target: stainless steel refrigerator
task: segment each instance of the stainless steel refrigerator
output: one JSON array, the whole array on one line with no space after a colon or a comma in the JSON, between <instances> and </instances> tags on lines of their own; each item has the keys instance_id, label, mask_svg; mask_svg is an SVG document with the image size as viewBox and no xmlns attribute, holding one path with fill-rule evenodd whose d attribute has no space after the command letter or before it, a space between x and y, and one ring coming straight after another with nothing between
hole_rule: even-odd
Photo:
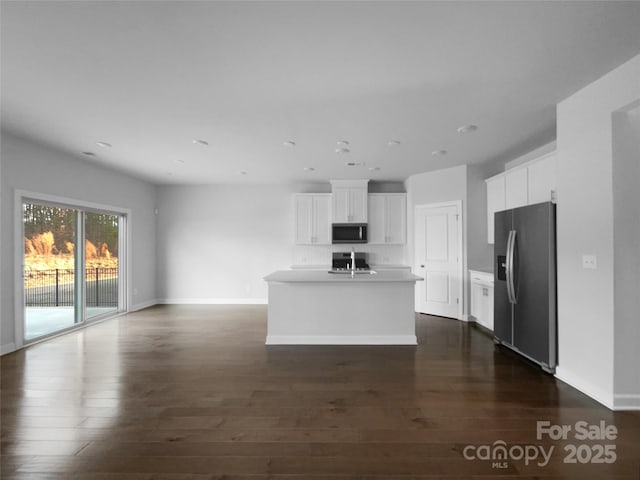
<instances>
[{"instance_id":1,"label":"stainless steel refrigerator","mask_svg":"<svg viewBox=\"0 0 640 480\"><path fill-rule=\"evenodd\" d=\"M553 373L557 364L556 285L556 251L555 204L547 202L495 213L494 267L496 272L494 286L494 334L496 343L506 346L541 366L543 370Z\"/></svg>"}]
</instances>

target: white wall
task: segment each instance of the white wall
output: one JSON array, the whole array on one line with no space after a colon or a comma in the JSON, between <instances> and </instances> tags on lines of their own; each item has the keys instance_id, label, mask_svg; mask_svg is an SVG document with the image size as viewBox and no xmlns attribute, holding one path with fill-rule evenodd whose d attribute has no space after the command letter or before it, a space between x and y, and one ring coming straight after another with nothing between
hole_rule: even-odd
<instances>
[{"instance_id":1,"label":"white wall","mask_svg":"<svg viewBox=\"0 0 640 480\"><path fill-rule=\"evenodd\" d=\"M523 164L527 162L541 157L557 149L557 145L555 141L553 141L537 148L523 155L505 163L504 168L505 171L513 168Z\"/></svg>"},{"instance_id":2,"label":"white wall","mask_svg":"<svg viewBox=\"0 0 640 480\"><path fill-rule=\"evenodd\" d=\"M627 112L618 112L613 115L613 190L614 212L614 387L616 406L640 407L640 373L637 368L640 358L640 323L638 316L640 309L640 234L640 106Z\"/></svg>"},{"instance_id":3,"label":"white wall","mask_svg":"<svg viewBox=\"0 0 640 480\"><path fill-rule=\"evenodd\" d=\"M162 301L173 303L264 302L267 297L267 285L261 278L275 270L288 268L292 262L293 232L293 219L292 186L246 186L211 185L207 186L158 186L158 292Z\"/></svg>"},{"instance_id":4,"label":"white wall","mask_svg":"<svg viewBox=\"0 0 640 480\"><path fill-rule=\"evenodd\" d=\"M424 205L450 201L461 200L463 208L463 273L463 279L464 291L467 292L467 261L466 257L467 245L467 165L454 167L410 176L405 183L407 194L407 261L411 266L413 262L415 244L414 235L414 211L416 205ZM464 296L463 315L468 314L468 295Z\"/></svg>"},{"instance_id":5,"label":"white wall","mask_svg":"<svg viewBox=\"0 0 640 480\"><path fill-rule=\"evenodd\" d=\"M327 184L281 185L257 185L234 186L220 185L198 186L158 186L158 296L166 303L265 303L267 298L267 284L261 279L269 273L295 265L322 266L326 268L331 264L331 251L345 251L345 245L311 246L295 246L294 240L293 193L327 192L331 187ZM372 263L406 263L404 246L357 245L357 250L370 253ZM394 185L383 188L395 190Z\"/></svg>"},{"instance_id":6,"label":"white wall","mask_svg":"<svg viewBox=\"0 0 640 480\"><path fill-rule=\"evenodd\" d=\"M489 272L493 272L493 245L488 243L487 234L487 192L485 179L489 178L503 171L504 167L503 162L493 162L485 164L470 164L467 168L467 261L469 269Z\"/></svg>"},{"instance_id":7,"label":"white wall","mask_svg":"<svg viewBox=\"0 0 640 480\"><path fill-rule=\"evenodd\" d=\"M418 174L411 176L405 181L405 185L407 193L408 234L408 238L413 245L413 229L414 225L413 218L415 206L450 201L459 200L463 200L463 209L466 209L467 191L467 166L464 165L445 169ZM413 257L413 252L411 248L408 256Z\"/></svg>"},{"instance_id":8,"label":"white wall","mask_svg":"<svg viewBox=\"0 0 640 480\"><path fill-rule=\"evenodd\" d=\"M129 252L131 278L129 285L131 291L135 288L138 294L132 297L130 309L154 303L156 298L155 283L155 220L153 212L155 205L155 186L120 173L97 166L85 160L74 158L54 150L3 132L1 150L1 215L0 230L1 246L0 255L2 264L1 327L0 340L3 350L10 350L14 340L15 309L22 307L14 304L14 193L16 189L57 196L128 209L132 211L129 223L132 241Z\"/></svg>"},{"instance_id":9,"label":"white wall","mask_svg":"<svg viewBox=\"0 0 640 480\"><path fill-rule=\"evenodd\" d=\"M631 60L560 103L557 111L558 145L558 193L557 222L559 364L556 375L609 407L614 407L614 214L612 168L612 113L628 106L640 98L640 55ZM597 270L582 269L582 254L593 254L597 256ZM636 363L625 368L638 369Z\"/></svg>"}]
</instances>

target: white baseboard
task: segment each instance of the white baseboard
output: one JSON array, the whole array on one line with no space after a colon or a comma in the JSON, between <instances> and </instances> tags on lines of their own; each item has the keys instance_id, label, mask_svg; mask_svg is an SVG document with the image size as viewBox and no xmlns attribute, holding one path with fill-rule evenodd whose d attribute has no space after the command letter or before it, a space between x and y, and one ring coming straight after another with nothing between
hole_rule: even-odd
<instances>
[{"instance_id":1,"label":"white baseboard","mask_svg":"<svg viewBox=\"0 0 640 480\"><path fill-rule=\"evenodd\" d=\"M129 309L129 312L133 312L148 308L158 304L159 303L157 299L147 301L132 305Z\"/></svg>"},{"instance_id":2,"label":"white baseboard","mask_svg":"<svg viewBox=\"0 0 640 480\"><path fill-rule=\"evenodd\" d=\"M586 381L578 375L567 371L559 366L556 369L555 377L600 403L611 410L614 410L614 405L612 395Z\"/></svg>"},{"instance_id":3,"label":"white baseboard","mask_svg":"<svg viewBox=\"0 0 640 480\"><path fill-rule=\"evenodd\" d=\"M204 305L208 304L215 305L222 305L226 304L231 305L236 305L267 304L267 298L169 298L167 299L159 299L156 303L165 304L195 304Z\"/></svg>"},{"instance_id":4,"label":"white baseboard","mask_svg":"<svg viewBox=\"0 0 640 480\"><path fill-rule=\"evenodd\" d=\"M473 321L471 317L467 314L463 314L461 320L462 321L466 322L470 322Z\"/></svg>"},{"instance_id":5,"label":"white baseboard","mask_svg":"<svg viewBox=\"0 0 640 480\"><path fill-rule=\"evenodd\" d=\"M3 355L14 352L16 350L15 343L11 342L13 343L10 343L4 344L0 346L0 355Z\"/></svg>"},{"instance_id":6,"label":"white baseboard","mask_svg":"<svg viewBox=\"0 0 640 480\"><path fill-rule=\"evenodd\" d=\"M640 394L614 394L614 407L613 409L617 411L622 410L640 410Z\"/></svg>"},{"instance_id":7,"label":"white baseboard","mask_svg":"<svg viewBox=\"0 0 640 480\"><path fill-rule=\"evenodd\" d=\"M362 335L344 336L322 335L268 335L265 344L268 345L417 345L417 339L415 335L376 335L372 336Z\"/></svg>"}]
</instances>

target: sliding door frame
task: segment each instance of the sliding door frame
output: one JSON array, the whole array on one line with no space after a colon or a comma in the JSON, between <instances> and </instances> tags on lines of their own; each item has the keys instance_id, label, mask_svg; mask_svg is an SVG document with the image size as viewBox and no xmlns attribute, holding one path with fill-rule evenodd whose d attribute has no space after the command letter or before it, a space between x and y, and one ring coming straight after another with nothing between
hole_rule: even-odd
<instances>
[{"instance_id":1,"label":"sliding door frame","mask_svg":"<svg viewBox=\"0 0 640 480\"><path fill-rule=\"evenodd\" d=\"M16 189L14 195L14 341L16 349L77 329L82 328L100 321L126 313L131 303L132 294L129 280L131 276L131 266L129 260L129 250L131 246L131 209L91 202L60 196ZM118 227L118 240L123 248L119 248L118 259L118 307L117 311L94 317L87 321L86 316L85 294L86 284L83 274L76 274L75 284L79 294L81 303L74 302L74 312L80 307L80 312L75 312L76 318L81 321L69 327L44 336L31 339L25 339L24 272L24 233L23 204L30 201L65 208L80 210L75 235L84 237L84 212L119 215L121 221ZM85 263L83 247L80 262L76 262L80 272L84 272L83 268ZM83 287L78 289L79 284Z\"/></svg>"}]
</instances>

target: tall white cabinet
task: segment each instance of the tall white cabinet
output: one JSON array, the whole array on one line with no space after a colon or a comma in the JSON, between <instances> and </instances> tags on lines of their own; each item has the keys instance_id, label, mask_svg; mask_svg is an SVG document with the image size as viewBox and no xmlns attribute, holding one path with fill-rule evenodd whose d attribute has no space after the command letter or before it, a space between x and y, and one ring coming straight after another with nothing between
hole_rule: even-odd
<instances>
[{"instance_id":1,"label":"tall white cabinet","mask_svg":"<svg viewBox=\"0 0 640 480\"><path fill-rule=\"evenodd\" d=\"M493 177L486 179L487 197L487 211L488 243L494 244L494 214L499 211L549 201L555 201L555 195L557 183L556 171L557 167L556 153L552 152L545 155L510 169Z\"/></svg>"},{"instance_id":2,"label":"tall white cabinet","mask_svg":"<svg viewBox=\"0 0 640 480\"><path fill-rule=\"evenodd\" d=\"M398 193L386 194L388 193L374 193L368 195L368 215L369 219L368 228L368 243L373 244L395 244L397 245L406 243L406 194Z\"/></svg>"},{"instance_id":3,"label":"tall white cabinet","mask_svg":"<svg viewBox=\"0 0 640 480\"><path fill-rule=\"evenodd\" d=\"M332 215L333 223L367 223L368 219L368 180L332 180Z\"/></svg>"},{"instance_id":4,"label":"tall white cabinet","mask_svg":"<svg viewBox=\"0 0 640 480\"><path fill-rule=\"evenodd\" d=\"M299 245L331 245L331 194L294 194L295 236L295 243Z\"/></svg>"}]
</instances>

